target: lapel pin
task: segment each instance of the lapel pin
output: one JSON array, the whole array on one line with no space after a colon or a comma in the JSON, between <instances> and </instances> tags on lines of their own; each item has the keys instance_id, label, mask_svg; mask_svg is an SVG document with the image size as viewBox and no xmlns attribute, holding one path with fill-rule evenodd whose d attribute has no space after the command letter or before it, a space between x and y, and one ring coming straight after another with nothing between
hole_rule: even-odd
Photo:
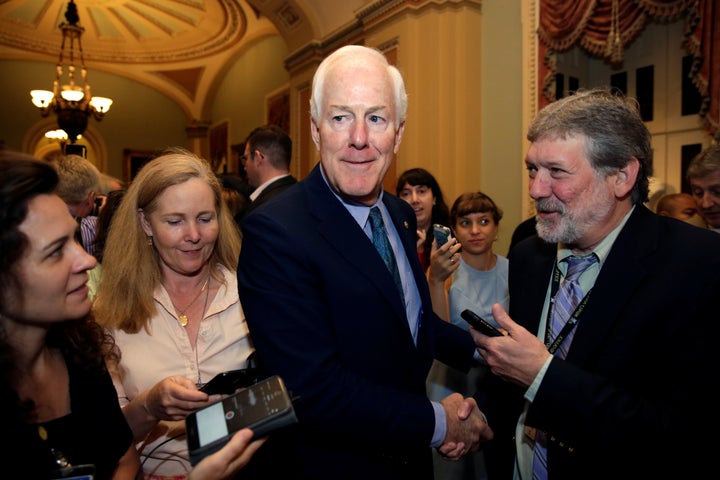
<instances>
[{"instance_id":1,"label":"lapel pin","mask_svg":"<svg viewBox=\"0 0 720 480\"><path fill-rule=\"evenodd\" d=\"M407 221L404 221L403 224L405 229L407 230L409 227L409 225Z\"/></svg>"}]
</instances>

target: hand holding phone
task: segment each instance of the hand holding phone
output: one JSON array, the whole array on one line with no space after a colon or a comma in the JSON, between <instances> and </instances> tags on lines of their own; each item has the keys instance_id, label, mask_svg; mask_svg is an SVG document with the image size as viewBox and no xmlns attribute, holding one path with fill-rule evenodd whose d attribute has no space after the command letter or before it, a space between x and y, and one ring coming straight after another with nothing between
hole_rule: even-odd
<instances>
[{"instance_id":1,"label":"hand holding phone","mask_svg":"<svg viewBox=\"0 0 720 480\"><path fill-rule=\"evenodd\" d=\"M505 335L495 327L482 318L472 311L468 309L461 311L461 317L470 324L470 325L481 333L488 336L501 336Z\"/></svg>"}]
</instances>

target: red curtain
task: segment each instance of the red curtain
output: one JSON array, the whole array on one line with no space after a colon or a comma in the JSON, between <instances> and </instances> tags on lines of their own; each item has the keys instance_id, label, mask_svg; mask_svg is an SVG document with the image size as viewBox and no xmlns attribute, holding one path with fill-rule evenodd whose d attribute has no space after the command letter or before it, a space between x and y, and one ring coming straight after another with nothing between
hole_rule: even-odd
<instances>
[{"instance_id":1,"label":"red curtain","mask_svg":"<svg viewBox=\"0 0 720 480\"><path fill-rule=\"evenodd\" d=\"M705 126L716 141L720 141L720 8L716 0L540 0L539 55L543 60L539 70L540 109L554 99L554 87L556 64L554 53L566 51L578 45L591 54L615 63L623 61L625 47L633 42L642 31L648 21L653 20L666 23L685 17L684 45L687 50L694 58L691 76L702 98L700 116Z\"/></svg>"}]
</instances>

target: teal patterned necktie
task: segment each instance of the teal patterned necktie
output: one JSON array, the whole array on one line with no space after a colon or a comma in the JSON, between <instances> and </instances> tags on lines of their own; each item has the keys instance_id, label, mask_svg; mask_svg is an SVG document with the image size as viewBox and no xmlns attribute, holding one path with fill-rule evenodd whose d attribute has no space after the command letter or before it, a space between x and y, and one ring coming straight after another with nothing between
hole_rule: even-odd
<instances>
[{"instance_id":1,"label":"teal patterned necktie","mask_svg":"<svg viewBox=\"0 0 720 480\"><path fill-rule=\"evenodd\" d=\"M395 256L390 244L385 228L381 212L377 206L370 208L369 219L371 226L373 244L385 263L392 276L395 283L404 302L404 294L399 272Z\"/></svg>"}]
</instances>

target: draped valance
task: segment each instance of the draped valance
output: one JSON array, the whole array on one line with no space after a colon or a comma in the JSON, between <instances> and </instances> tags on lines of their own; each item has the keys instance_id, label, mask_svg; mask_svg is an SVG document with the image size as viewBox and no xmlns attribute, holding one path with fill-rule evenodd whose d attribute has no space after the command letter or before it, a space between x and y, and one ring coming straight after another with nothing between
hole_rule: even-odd
<instances>
[{"instance_id":1,"label":"draped valance","mask_svg":"<svg viewBox=\"0 0 720 480\"><path fill-rule=\"evenodd\" d=\"M543 61L540 67L540 108L555 99L554 81L556 70L556 62L554 53L566 51L578 45L593 56L603 58L612 63L623 62L625 48L635 40L650 20L666 23L685 18L684 47L693 58L691 77L702 98L700 116L705 127L716 140L720 142L720 2L712 0L540 0L539 55Z\"/></svg>"}]
</instances>

